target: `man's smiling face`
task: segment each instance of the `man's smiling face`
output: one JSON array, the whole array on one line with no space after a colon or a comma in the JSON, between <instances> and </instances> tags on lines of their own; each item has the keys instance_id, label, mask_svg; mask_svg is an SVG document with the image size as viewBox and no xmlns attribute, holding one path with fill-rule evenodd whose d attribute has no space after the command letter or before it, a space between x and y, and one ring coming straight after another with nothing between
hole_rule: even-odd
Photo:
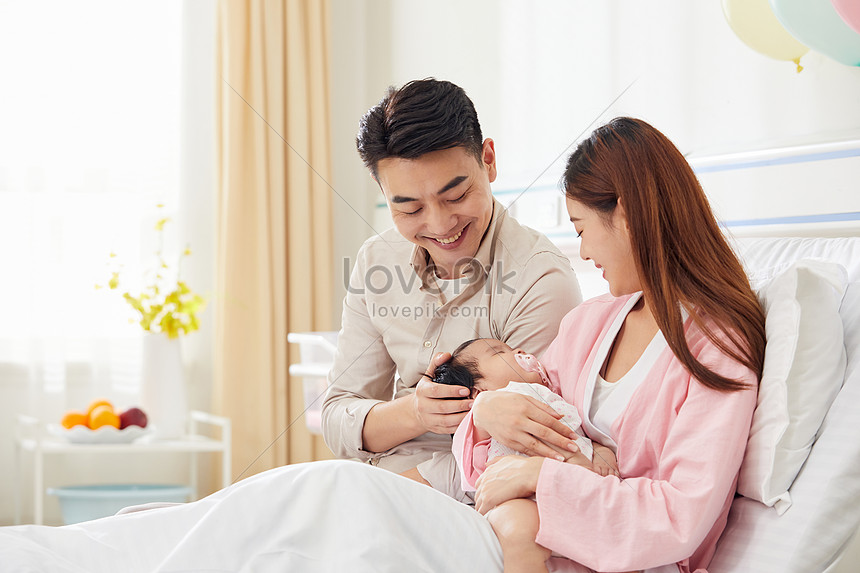
<instances>
[{"instance_id":1,"label":"man's smiling face","mask_svg":"<svg viewBox=\"0 0 860 573\"><path fill-rule=\"evenodd\" d=\"M426 249L437 268L438 277L445 279L461 277L461 269L455 267L458 262L462 265L474 256L492 217L493 203L490 184L496 177L495 156L493 141L489 138L483 142L481 162L461 146L427 153L416 159L389 158L379 161L377 168L378 181L386 198L396 228L406 239Z\"/></svg>"}]
</instances>

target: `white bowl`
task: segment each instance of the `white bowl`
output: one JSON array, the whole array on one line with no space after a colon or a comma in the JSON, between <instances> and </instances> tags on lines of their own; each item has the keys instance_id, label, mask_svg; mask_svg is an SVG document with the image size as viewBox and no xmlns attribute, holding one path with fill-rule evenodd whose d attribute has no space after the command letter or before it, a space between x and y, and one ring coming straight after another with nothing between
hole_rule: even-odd
<instances>
[{"instance_id":1,"label":"white bowl","mask_svg":"<svg viewBox=\"0 0 860 573\"><path fill-rule=\"evenodd\" d=\"M93 431L84 425L77 425L67 429L58 424L48 424L48 432L56 436L61 437L73 443L89 444L106 443L129 443L148 434L152 431L152 424L144 428L135 425L129 426L121 430L115 428L111 426L103 426Z\"/></svg>"}]
</instances>

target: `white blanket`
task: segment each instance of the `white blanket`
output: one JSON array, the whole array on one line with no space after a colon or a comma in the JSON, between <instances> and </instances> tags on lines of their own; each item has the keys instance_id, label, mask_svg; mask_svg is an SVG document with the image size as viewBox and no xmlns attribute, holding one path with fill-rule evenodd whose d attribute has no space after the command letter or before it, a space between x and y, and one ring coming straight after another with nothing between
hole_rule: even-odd
<instances>
[{"instance_id":1,"label":"white blanket","mask_svg":"<svg viewBox=\"0 0 860 573\"><path fill-rule=\"evenodd\" d=\"M502 572L501 549L489 523L472 508L459 503L426 486L356 461L331 461L282 467L251 477L197 502L121 515L63 527L21 526L0 528L0 568L4 571L50 571L56 573L172 572L176 571L321 572L407 571L414 572L465 571Z\"/></svg>"}]
</instances>

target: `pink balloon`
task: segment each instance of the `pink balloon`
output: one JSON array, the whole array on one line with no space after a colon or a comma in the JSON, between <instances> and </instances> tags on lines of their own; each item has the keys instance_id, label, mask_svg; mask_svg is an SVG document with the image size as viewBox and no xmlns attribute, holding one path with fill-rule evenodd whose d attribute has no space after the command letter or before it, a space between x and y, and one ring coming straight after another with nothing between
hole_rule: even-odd
<instances>
[{"instance_id":1,"label":"pink balloon","mask_svg":"<svg viewBox=\"0 0 860 573\"><path fill-rule=\"evenodd\" d=\"M839 15L854 31L860 33L860 1L856 0L830 0Z\"/></svg>"}]
</instances>

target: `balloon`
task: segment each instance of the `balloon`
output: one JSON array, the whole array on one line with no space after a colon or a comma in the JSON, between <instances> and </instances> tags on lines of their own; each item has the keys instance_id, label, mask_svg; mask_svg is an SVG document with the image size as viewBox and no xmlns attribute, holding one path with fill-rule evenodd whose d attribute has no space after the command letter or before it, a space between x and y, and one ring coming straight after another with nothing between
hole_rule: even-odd
<instances>
[{"instance_id":1,"label":"balloon","mask_svg":"<svg viewBox=\"0 0 860 573\"><path fill-rule=\"evenodd\" d=\"M770 0L771 7L782 25L796 38L813 49L841 63L852 66L860 66L860 34L852 30L840 17L830 0Z\"/></svg>"},{"instance_id":2,"label":"balloon","mask_svg":"<svg viewBox=\"0 0 860 573\"><path fill-rule=\"evenodd\" d=\"M831 0L831 2L838 13L845 23L849 25L856 32L860 33L860 2L857 0Z\"/></svg>"},{"instance_id":3,"label":"balloon","mask_svg":"<svg viewBox=\"0 0 860 573\"><path fill-rule=\"evenodd\" d=\"M782 26L772 10L768 0L722 0L722 6L724 14L731 28L740 39L751 48L760 53L775 59L795 62L800 70L799 59L810 49L797 40Z\"/></svg>"}]
</instances>

